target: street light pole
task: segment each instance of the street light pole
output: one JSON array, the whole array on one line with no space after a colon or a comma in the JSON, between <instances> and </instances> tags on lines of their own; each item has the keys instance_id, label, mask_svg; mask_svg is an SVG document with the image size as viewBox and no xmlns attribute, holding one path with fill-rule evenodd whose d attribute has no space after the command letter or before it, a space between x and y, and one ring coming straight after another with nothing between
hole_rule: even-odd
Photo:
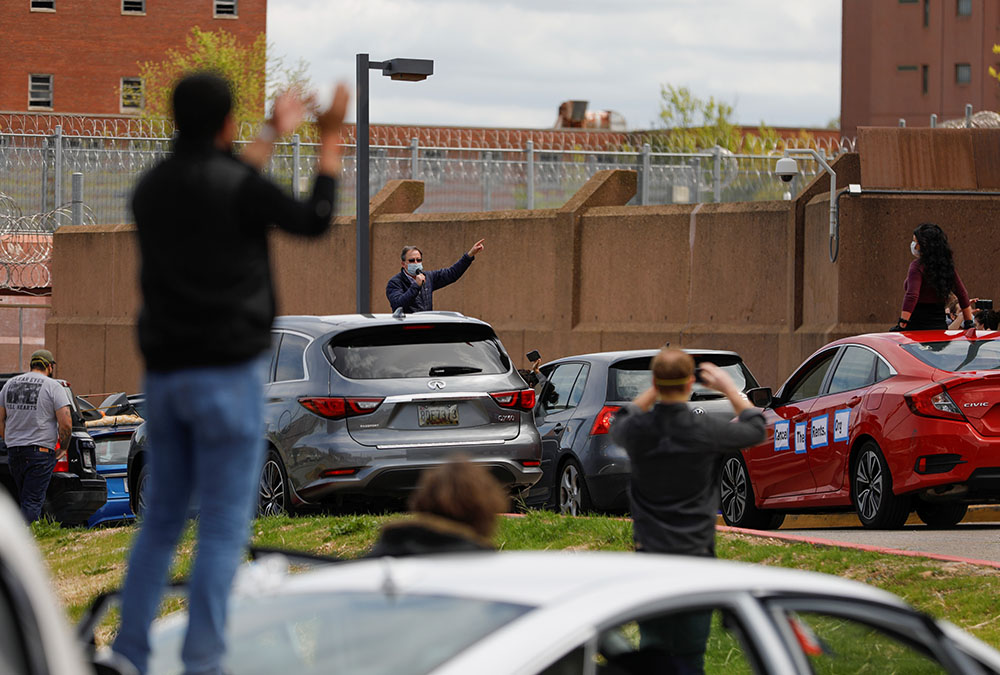
<instances>
[{"instance_id":1,"label":"street light pole","mask_svg":"<svg viewBox=\"0 0 1000 675\"><path fill-rule=\"evenodd\" d=\"M356 280L356 309L358 313L367 313L371 311L370 290L370 238L369 215L369 101L368 84L369 54L356 54L357 82L356 113L356 263L357 267Z\"/></svg>"},{"instance_id":2,"label":"street light pole","mask_svg":"<svg viewBox=\"0 0 1000 675\"><path fill-rule=\"evenodd\" d=\"M382 70L382 74L394 80L420 81L433 74L433 60L398 58L383 62L369 61L369 54L356 54L356 240L356 313L367 313L371 312L370 279L369 172L369 88L368 69Z\"/></svg>"}]
</instances>

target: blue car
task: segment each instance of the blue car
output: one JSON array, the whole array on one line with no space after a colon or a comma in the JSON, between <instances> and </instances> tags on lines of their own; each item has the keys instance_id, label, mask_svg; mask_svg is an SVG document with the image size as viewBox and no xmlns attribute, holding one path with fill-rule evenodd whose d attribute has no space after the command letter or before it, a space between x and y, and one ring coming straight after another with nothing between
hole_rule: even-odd
<instances>
[{"instance_id":1,"label":"blue car","mask_svg":"<svg viewBox=\"0 0 1000 675\"><path fill-rule=\"evenodd\" d=\"M127 464L130 442L133 432L142 422L135 409L125 404L118 407L105 408L105 415L87 421L87 430L94 441L96 448L95 454L98 473L105 478L107 485L107 502L87 520L88 528L102 524L121 523L136 519L131 507L127 479Z\"/></svg>"}]
</instances>

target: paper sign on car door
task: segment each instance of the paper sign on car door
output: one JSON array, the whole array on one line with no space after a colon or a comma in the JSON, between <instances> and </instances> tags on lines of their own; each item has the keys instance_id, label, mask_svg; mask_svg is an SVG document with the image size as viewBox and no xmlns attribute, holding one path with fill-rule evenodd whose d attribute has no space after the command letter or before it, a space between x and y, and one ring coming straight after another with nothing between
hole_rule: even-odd
<instances>
[{"instance_id":1,"label":"paper sign on car door","mask_svg":"<svg viewBox=\"0 0 1000 675\"><path fill-rule=\"evenodd\" d=\"M807 452L807 431L808 423L806 422L795 423L795 453L799 454Z\"/></svg>"},{"instance_id":2,"label":"paper sign on car door","mask_svg":"<svg viewBox=\"0 0 1000 675\"><path fill-rule=\"evenodd\" d=\"M847 441L849 437L849 432L848 430L851 410L849 409L837 410L834 415L833 441L838 442Z\"/></svg>"},{"instance_id":3,"label":"paper sign on car door","mask_svg":"<svg viewBox=\"0 0 1000 675\"><path fill-rule=\"evenodd\" d=\"M790 422L786 421L774 423L774 452L790 449Z\"/></svg>"},{"instance_id":4,"label":"paper sign on car door","mask_svg":"<svg viewBox=\"0 0 1000 675\"><path fill-rule=\"evenodd\" d=\"M826 414L813 418L810 423L810 430L812 441L812 447L816 448L828 446L828 415Z\"/></svg>"}]
</instances>

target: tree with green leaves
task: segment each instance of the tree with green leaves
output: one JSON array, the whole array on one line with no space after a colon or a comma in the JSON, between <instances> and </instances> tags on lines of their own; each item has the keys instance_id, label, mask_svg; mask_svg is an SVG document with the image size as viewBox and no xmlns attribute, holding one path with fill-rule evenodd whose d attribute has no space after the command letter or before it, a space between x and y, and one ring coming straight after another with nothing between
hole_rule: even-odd
<instances>
[{"instance_id":1,"label":"tree with green leaves","mask_svg":"<svg viewBox=\"0 0 1000 675\"><path fill-rule=\"evenodd\" d=\"M763 153L777 149L781 142L776 131L762 122L755 134L745 134L741 126L733 121L734 107L726 102L717 100L713 97L704 100L694 95L689 88L665 84L660 87L661 100L659 116L664 132L655 136L653 140L657 150L677 152L700 152L717 146L734 153L748 152Z\"/></svg>"},{"instance_id":2,"label":"tree with green leaves","mask_svg":"<svg viewBox=\"0 0 1000 675\"><path fill-rule=\"evenodd\" d=\"M209 70L217 72L230 82L233 88L234 118L238 124L256 125L265 119L265 104L279 92L294 86L309 90L305 63L301 61L292 67L287 66L282 58L273 55L262 33L250 44L240 42L235 35L225 30L206 31L194 26L186 37L184 48L169 49L161 62L140 62L139 67L144 99L141 116L147 119L171 118L171 93L177 80L186 73L201 70Z\"/></svg>"}]
</instances>

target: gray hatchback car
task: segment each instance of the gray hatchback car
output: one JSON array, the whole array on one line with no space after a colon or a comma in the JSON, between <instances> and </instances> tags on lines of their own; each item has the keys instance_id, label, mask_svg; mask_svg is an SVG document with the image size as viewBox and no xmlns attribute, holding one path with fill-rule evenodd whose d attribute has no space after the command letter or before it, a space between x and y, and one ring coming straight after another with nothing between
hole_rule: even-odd
<instances>
[{"instance_id":1,"label":"gray hatchback car","mask_svg":"<svg viewBox=\"0 0 1000 675\"><path fill-rule=\"evenodd\" d=\"M540 438L532 417L535 392L524 383L492 328L485 322L453 312L422 312L402 315L280 316L274 322L270 379L265 389L267 456L260 483L259 512L270 515L312 505L337 504L350 495L402 497L414 488L421 472L459 453L484 466L514 495L521 494L540 479Z\"/></svg>"}]
</instances>

